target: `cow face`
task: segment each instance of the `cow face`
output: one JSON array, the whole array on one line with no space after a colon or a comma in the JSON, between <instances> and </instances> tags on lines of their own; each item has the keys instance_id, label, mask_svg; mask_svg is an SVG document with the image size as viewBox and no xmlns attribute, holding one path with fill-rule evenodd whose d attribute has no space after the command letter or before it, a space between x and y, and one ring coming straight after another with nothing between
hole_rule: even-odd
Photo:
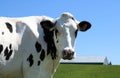
<instances>
[{"instance_id":1,"label":"cow face","mask_svg":"<svg viewBox=\"0 0 120 78\"><path fill-rule=\"evenodd\" d=\"M80 23L76 20L74 18L70 13L63 13L60 18L56 19L56 21L54 22L47 20L40 23L45 27L43 28L45 28L49 30L50 31L54 31L54 37L53 35L54 43L58 52L58 55L64 59L72 60L70 59L74 58L75 53L74 51L74 47L75 39L77 35L77 31L80 30L80 31L84 31L88 30L91 26L91 24L89 22L85 21L80 22ZM51 46L53 46L52 44Z\"/></svg>"}]
</instances>

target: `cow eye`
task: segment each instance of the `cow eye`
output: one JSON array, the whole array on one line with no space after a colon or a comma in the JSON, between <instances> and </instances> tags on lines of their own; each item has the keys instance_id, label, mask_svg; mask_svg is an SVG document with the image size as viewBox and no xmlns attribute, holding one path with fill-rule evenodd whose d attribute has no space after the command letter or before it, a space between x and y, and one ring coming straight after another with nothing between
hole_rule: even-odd
<instances>
[{"instance_id":1,"label":"cow eye","mask_svg":"<svg viewBox=\"0 0 120 78\"><path fill-rule=\"evenodd\" d=\"M77 36L78 30L76 30L75 33L75 39Z\"/></svg>"},{"instance_id":2,"label":"cow eye","mask_svg":"<svg viewBox=\"0 0 120 78\"><path fill-rule=\"evenodd\" d=\"M75 20L73 17L70 19Z\"/></svg>"},{"instance_id":3,"label":"cow eye","mask_svg":"<svg viewBox=\"0 0 120 78\"><path fill-rule=\"evenodd\" d=\"M58 32L58 31L59 30L55 29L55 34L57 38Z\"/></svg>"},{"instance_id":4,"label":"cow eye","mask_svg":"<svg viewBox=\"0 0 120 78\"><path fill-rule=\"evenodd\" d=\"M58 29L57 29L56 28L55 33L57 36L62 34L61 33Z\"/></svg>"},{"instance_id":5,"label":"cow eye","mask_svg":"<svg viewBox=\"0 0 120 78\"><path fill-rule=\"evenodd\" d=\"M59 32L56 28L55 31L56 34Z\"/></svg>"}]
</instances>

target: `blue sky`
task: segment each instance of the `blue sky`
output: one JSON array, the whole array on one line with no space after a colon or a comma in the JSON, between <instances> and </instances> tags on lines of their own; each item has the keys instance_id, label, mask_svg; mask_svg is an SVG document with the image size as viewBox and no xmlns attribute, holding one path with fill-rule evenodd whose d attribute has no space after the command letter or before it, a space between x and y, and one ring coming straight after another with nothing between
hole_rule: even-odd
<instances>
[{"instance_id":1,"label":"blue sky","mask_svg":"<svg viewBox=\"0 0 120 78\"><path fill-rule=\"evenodd\" d=\"M108 58L112 63L113 64L120 64L120 23L120 1L118 0L0 0L0 16L15 17L34 16L42 15L46 15L51 17L56 18L60 16L62 12L69 12L73 14L77 20L81 21L84 20L91 22L92 26L92 27L89 31L85 32L79 32L76 42L76 46L75 50L76 50L78 56L107 56Z\"/></svg>"}]
</instances>

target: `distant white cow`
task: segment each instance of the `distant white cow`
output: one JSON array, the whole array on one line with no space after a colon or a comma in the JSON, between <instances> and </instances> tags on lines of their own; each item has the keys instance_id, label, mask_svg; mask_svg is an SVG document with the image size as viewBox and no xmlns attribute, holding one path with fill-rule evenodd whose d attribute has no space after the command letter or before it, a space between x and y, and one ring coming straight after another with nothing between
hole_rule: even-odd
<instances>
[{"instance_id":1,"label":"distant white cow","mask_svg":"<svg viewBox=\"0 0 120 78\"><path fill-rule=\"evenodd\" d=\"M74 58L74 45L75 39L77 35L78 30L83 31L85 31L91 27L91 25L89 22L85 21L80 22L80 23L76 20L74 18L70 13L63 13L59 18L55 19L45 16L34 16L19 18L14 18L0 17L0 78L52 78L55 71L58 65L61 58L65 59L69 59L69 60Z\"/></svg>"}]
</instances>

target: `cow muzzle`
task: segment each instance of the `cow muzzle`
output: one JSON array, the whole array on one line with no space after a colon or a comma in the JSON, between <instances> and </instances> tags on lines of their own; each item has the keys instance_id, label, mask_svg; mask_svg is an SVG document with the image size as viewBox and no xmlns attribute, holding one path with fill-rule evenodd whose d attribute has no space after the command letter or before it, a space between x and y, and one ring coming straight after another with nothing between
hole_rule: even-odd
<instances>
[{"instance_id":1,"label":"cow muzzle","mask_svg":"<svg viewBox=\"0 0 120 78\"><path fill-rule=\"evenodd\" d=\"M66 49L64 50L63 50L62 54L62 58L65 60L70 60L74 58L74 51L70 49Z\"/></svg>"}]
</instances>

